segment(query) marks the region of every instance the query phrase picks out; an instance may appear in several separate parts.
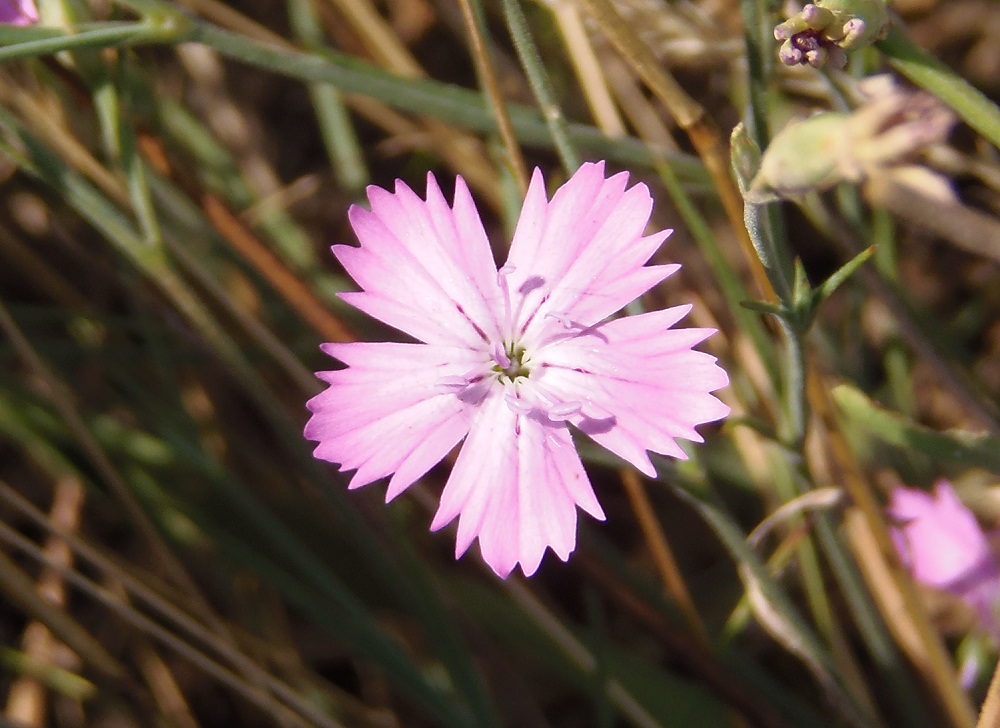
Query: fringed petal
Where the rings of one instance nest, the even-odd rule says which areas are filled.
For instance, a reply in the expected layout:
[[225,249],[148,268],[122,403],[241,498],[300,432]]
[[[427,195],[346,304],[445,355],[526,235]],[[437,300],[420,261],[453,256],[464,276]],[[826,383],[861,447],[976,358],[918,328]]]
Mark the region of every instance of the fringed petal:
[[498,387],[484,402],[473,424],[442,495],[440,505],[431,527],[436,531],[459,517],[455,556],[459,556],[478,538],[484,560],[503,579],[519,564],[527,577],[536,571],[548,547],[564,562],[575,547],[577,504],[599,519],[604,517],[565,425],[551,426],[531,416],[513,411],[503,397],[502,387]]

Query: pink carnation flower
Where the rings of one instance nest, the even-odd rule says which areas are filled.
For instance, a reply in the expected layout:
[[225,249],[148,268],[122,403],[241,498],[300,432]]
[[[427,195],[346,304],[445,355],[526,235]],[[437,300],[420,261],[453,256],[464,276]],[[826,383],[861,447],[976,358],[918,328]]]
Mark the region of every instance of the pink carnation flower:
[[986,535],[971,511],[962,504],[947,481],[942,479],[936,483],[933,495],[921,490],[898,487],[892,493],[887,513],[897,524],[890,531],[901,559],[916,581],[929,587],[954,594],[975,610],[984,629],[995,636],[1000,637],[1000,627],[996,611],[1000,604],[1000,568]]
[[627,173],[605,178],[603,163],[583,165],[548,201],[541,174],[535,170],[505,265],[497,270],[482,222],[463,179],[457,178],[454,204],[449,206],[432,175],[428,175],[426,202],[399,180],[394,194],[374,186],[368,189],[371,212],[355,205],[348,215],[362,246],[335,245],[332,253],[363,290],[342,295],[342,299],[421,342],[324,344],[323,350],[348,367],[318,374],[330,387],[307,404],[313,414],[304,433],[317,443],[315,456],[354,471],[350,489],[390,476],[386,500],[394,499],[465,439],[444,489],[431,528],[436,531],[458,517],[456,558],[478,538],[483,558],[499,576],[506,577],[519,562],[526,576],[535,573],[547,547],[565,561],[576,545],[576,506],[599,519],[605,518],[571,439],[569,424],[654,478],[656,474],[646,450],[685,459],[676,438],[702,441],[694,426],[726,417],[729,409],[709,393],[727,385],[728,377],[711,356],[691,349],[714,330],[670,328],[690,310],[689,305],[623,318],[605,320],[678,269],[678,265],[644,266],[670,232],[643,235],[653,207],[648,190],[642,183],[626,189]]
[[0,24],[20,26],[30,25],[38,22],[39,16],[34,0],[0,0]]

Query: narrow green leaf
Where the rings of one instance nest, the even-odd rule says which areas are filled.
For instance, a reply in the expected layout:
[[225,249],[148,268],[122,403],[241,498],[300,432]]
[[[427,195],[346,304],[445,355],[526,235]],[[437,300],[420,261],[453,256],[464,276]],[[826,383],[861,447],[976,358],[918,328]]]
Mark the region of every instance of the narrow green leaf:
[[846,384],[835,387],[832,394],[836,403],[854,431],[865,433],[887,444],[922,453],[939,462],[981,468],[1000,474],[1000,439],[988,434],[959,431],[939,432],[913,422],[899,414],[880,407],[859,390]]
[[811,308],[814,311],[847,280],[852,276],[857,269],[874,255],[876,247],[870,246],[846,263],[822,283],[813,293]]
[[757,617],[768,630],[782,645],[803,662],[826,693],[839,708],[843,719],[858,727],[872,725],[870,721],[844,688],[829,654],[811,628],[807,625],[783,590],[774,581],[756,555],[749,547],[741,530],[722,510],[668,481],[663,481],[675,495],[698,512],[715,533],[738,567]]

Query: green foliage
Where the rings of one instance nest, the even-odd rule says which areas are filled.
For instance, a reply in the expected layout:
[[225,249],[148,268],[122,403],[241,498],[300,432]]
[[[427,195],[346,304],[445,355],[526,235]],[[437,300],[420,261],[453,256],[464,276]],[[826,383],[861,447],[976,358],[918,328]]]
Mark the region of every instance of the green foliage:
[[[923,482],[943,474],[968,478],[982,517],[993,519],[1000,460],[995,340],[1000,277],[993,263],[930,245],[904,209],[884,207],[865,178],[821,196],[807,178],[795,203],[752,196],[734,218],[728,188],[747,192],[787,111],[847,111],[861,103],[855,75],[776,71],[773,2],[741,0],[744,30],[713,3],[604,2],[599,33],[574,4],[476,3],[517,146],[552,177],[570,173],[577,159],[604,159],[650,185],[661,217],[679,227],[660,255],[685,269],[641,306],[694,302],[693,325],[720,329],[703,347],[722,361],[732,381],[724,396],[736,414],[680,461],[657,460],[658,482],[640,485],[655,524],[621,486],[622,461],[580,438],[580,449],[609,517],[607,524],[581,523],[580,547],[567,565],[548,554],[538,577],[498,582],[472,552],[455,562],[451,534],[426,532],[449,461],[388,506],[379,485],[348,493],[344,476],[314,460],[301,434],[325,339],[393,337],[335,297],[353,286],[328,256],[328,245],[353,239],[345,215],[366,186],[405,178],[419,188],[427,170],[468,179],[496,242],[517,215],[517,178],[502,157],[498,122],[473,74],[462,20],[446,2],[135,0],[108,3],[42,1],[43,25],[0,28],[0,569],[0,694],[38,685],[33,712],[127,725],[465,726],[969,726],[974,705],[957,682],[949,648],[909,579],[893,566],[881,484],[905,473]],[[993,101],[893,30],[869,52],[943,100],[985,140],[997,144],[1000,116]],[[983,210],[997,210],[997,161],[985,147],[957,138],[954,147],[930,149],[910,189],[911,201],[959,176]],[[679,116],[639,66],[650,56],[687,102]],[[726,144],[718,125],[744,118],[731,137],[732,179],[712,155]],[[995,648],[966,622],[962,654],[995,655]],[[845,509],[796,507],[841,487]],[[747,534],[777,511],[771,539],[748,542]],[[781,165],[797,175],[809,167],[792,152]],[[53,650],[56,638],[74,649],[75,658]],[[29,635],[48,625],[47,643]]]

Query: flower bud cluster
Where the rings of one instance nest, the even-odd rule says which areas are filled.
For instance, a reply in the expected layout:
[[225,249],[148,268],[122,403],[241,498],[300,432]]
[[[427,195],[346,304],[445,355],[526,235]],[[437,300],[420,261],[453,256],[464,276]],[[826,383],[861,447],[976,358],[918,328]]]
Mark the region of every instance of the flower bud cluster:
[[816,4],[808,4],[797,14],[775,27],[774,37],[783,43],[779,50],[779,58],[785,65],[807,65],[817,68],[829,65],[835,68],[842,68],[846,65],[848,52],[869,45],[884,34],[888,25],[888,12],[884,0],[817,0]]

